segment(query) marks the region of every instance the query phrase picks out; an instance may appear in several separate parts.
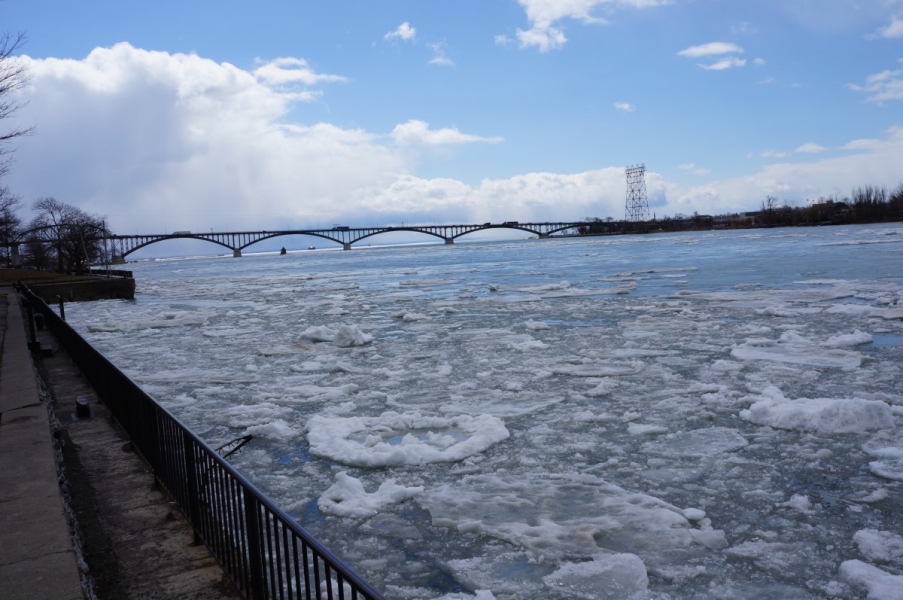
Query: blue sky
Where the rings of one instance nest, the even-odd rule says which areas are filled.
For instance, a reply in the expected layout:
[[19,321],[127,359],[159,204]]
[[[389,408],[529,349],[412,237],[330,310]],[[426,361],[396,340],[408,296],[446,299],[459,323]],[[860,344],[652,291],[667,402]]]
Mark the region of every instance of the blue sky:
[[256,2],[218,1],[168,2],[5,0],[0,6],[4,30],[28,33],[23,59],[33,74],[18,119],[37,128],[37,135],[20,141],[7,184],[27,202],[47,195],[108,217],[117,232],[157,232],[184,229],[314,227],[338,222],[363,225],[408,223],[558,220],[624,215],[624,166],[645,163],[651,208],[658,215],[755,210],[768,193],[795,204],[869,183],[894,187],[903,181],[903,5],[902,0],[672,0],[563,0]]

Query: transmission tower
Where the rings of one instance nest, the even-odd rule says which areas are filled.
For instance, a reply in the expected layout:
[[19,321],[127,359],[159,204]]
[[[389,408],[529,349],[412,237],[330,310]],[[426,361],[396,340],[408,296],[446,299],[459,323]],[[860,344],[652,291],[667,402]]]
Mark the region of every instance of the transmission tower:
[[645,168],[644,164],[626,168],[627,186],[627,192],[625,213],[625,220],[632,222],[643,222],[649,220],[649,209],[644,178]]

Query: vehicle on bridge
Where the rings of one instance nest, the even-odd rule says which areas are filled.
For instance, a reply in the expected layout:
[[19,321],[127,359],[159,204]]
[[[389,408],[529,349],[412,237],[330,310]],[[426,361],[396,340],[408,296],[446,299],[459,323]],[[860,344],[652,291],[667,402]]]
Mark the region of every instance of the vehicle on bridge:
[[349,231],[351,227],[347,226],[344,226],[336,225],[331,229],[334,231]]

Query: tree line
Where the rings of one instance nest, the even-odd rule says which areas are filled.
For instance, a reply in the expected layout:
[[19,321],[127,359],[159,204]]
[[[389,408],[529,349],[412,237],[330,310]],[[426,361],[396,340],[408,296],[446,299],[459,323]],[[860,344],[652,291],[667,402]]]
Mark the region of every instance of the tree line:
[[576,229],[579,235],[590,235],[646,232],[794,226],[835,225],[903,221],[903,182],[892,190],[879,186],[866,185],[854,188],[850,196],[823,196],[802,206],[797,206],[770,195],[762,202],[758,211],[715,215],[701,215],[695,211],[692,215],[677,214],[642,222],[617,221],[610,217],[603,219],[592,217],[584,219],[585,223]]

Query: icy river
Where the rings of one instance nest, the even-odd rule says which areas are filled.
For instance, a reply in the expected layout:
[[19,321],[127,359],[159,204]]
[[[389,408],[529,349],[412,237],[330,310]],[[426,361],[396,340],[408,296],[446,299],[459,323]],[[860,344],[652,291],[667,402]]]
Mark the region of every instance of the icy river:
[[903,224],[883,225],[465,243],[270,254],[141,262],[130,265],[139,284],[136,300],[67,304],[67,319],[102,352],[213,446],[249,433],[255,438],[232,464],[391,599],[718,599],[903,598]]

